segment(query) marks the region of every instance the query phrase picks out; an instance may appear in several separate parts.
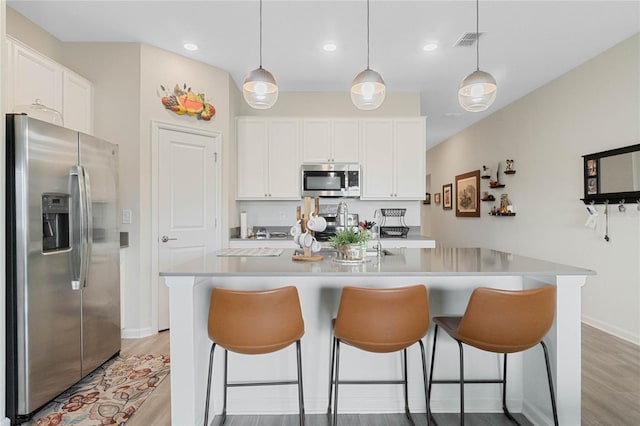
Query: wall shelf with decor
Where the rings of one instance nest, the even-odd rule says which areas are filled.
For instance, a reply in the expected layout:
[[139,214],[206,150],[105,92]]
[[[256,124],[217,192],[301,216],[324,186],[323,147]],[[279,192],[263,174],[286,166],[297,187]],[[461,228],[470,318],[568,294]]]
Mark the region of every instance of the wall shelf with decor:
[[508,213],[492,212],[487,213],[491,216],[516,216],[516,213]]

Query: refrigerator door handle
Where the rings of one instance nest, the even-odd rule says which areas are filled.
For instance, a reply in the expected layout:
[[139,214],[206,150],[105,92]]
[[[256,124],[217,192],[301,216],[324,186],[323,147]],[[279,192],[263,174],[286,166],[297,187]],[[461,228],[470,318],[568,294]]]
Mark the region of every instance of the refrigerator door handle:
[[70,192],[74,201],[74,216],[72,222],[72,236],[73,246],[71,259],[72,265],[72,278],[71,285],[73,290],[78,290],[86,284],[88,261],[87,200],[85,172],[84,167],[75,165],[70,168],[71,186]]
[[85,240],[85,244],[83,254],[84,264],[85,262],[83,281],[83,287],[87,286],[89,272],[91,261],[93,237],[93,218],[92,203],[90,179],[89,172],[82,167],[83,171],[85,196],[84,200],[85,202],[85,230],[84,234]]

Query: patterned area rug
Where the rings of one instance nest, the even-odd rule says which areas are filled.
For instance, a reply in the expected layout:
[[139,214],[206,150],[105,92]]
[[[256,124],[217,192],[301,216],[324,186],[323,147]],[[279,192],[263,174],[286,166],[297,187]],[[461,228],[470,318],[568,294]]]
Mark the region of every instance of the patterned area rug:
[[28,424],[39,426],[51,426],[74,425],[90,426],[97,425],[123,425],[136,411],[167,375],[170,370],[170,357],[162,355],[158,356],[148,355],[144,356],[130,356],[126,358],[115,358],[97,369],[81,381],[39,411]]

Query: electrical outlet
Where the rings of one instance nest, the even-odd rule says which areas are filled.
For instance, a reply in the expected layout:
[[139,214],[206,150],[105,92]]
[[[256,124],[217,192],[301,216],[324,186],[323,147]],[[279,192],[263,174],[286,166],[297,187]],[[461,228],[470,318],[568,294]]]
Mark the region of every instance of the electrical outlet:
[[122,212],[122,223],[125,224],[131,224],[132,222],[132,211],[128,209],[123,209]]

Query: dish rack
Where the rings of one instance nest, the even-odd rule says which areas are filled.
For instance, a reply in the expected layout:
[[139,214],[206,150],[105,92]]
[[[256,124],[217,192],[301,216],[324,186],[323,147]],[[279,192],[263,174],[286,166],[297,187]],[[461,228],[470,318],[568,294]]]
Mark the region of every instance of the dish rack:
[[[404,217],[406,213],[406,208],[398,208],[384,209],[380,209],[382,218],[380,226],[380,238],[407,238],[409,228],[404,221]],[[387,218],[392,218],[390,222],[398,222],[390,226],[386,226]]]

